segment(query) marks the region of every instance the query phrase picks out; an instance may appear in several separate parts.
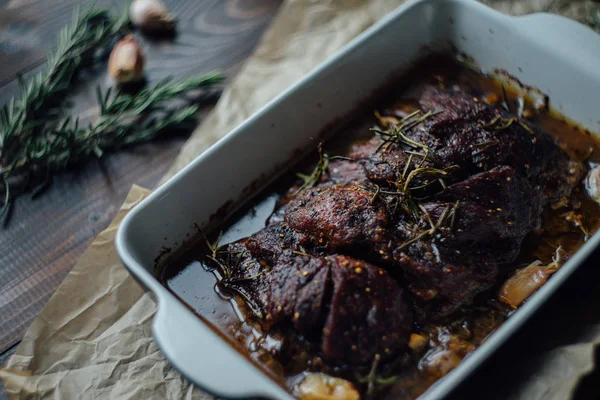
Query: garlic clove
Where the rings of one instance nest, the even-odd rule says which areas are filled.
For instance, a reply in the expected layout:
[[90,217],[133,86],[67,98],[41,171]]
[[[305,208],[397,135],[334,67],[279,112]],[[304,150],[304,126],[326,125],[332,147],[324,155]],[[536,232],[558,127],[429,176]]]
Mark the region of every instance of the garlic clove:
[[594,201],[600,203],[600,166],[596,166],[598,167],[593,168],[589,171],[588,175],[585,181],[585,187],[588,194]]
[[165,4],[160,0],[134,0],[131,4],[129,12],[130,21],[137,27],[146,31],[171,31],[175,29],[176,24],[176,20],[169,12]]
[[540,261],[536,261],[524,268],[516,271],[502,286],[499,292],[498,299],[509,306],[514,309],[518,308],[521,304],[547,282],[550,276],[560,268],[564,262],[564,251],[559,247],[557,251],[553,262],[548,265],[544,266]]
[[519,270],[501,286],[499,296],[499,300],[504,303],[515,309],[519,306],[545,283],[550,275],[545,272],[545,266],[541,266],[541,262],[538,261],[525,268]]
[[131,34],[118,41],[113,49],[109,57],[108,68],[109,75],[118,83],[122,84],[138,81],[143,77],[144,71],[144,56],[136,40]]
[[360,396],[358,392],[350,382],[339,378],[335,378],[325,374],[319,373],[311,373],[297,386],[297,393],[300,400],[359,400]]

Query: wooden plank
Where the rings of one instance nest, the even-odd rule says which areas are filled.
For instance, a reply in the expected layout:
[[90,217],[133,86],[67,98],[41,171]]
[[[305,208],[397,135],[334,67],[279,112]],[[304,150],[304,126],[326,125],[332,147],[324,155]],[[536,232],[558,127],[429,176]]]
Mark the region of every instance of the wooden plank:
[[[9,227],[0,231],[0,353],[10,347],[20,339],[32,321],[97,233],[107,226],[133,183],[152,188],[171,165],[186,137],[164,137],[156,142],[135,147],[74,168],[56,178],[47,193],[33,201],[24,196],[16,200]],[[219,69],[226,71],[229,80],[233,77],[252,50],[280,4],[280,0],[224,0],[173,0],[168,2],[173,12],[179,16],[179,35],[172,41],[151,41],[140,38],[147,60],[147,76],[152,83],[168,76],[183,77]],[[0,82],[13,79],[0,89],[0,105],[5,103],[11,95],[18,93],[14,75],[19,68],[35,70],[40,61],[39,56],[53,41],[59,28],[70,20],[74,1],[60,0],[51,2],[39,0],[0,0]],[[104,67],[100,66],[98,74],[91,74],[75,89],[75,112],[89,117],[97,113],[94,94],[96,85],[108,86]],[[10,46],[17,41],[16,35],[27,37],[30,44],[20,44],[12,51]],[[21,31],[13,26],[25,23]],[[24,58],[17,62],[19,53]]]

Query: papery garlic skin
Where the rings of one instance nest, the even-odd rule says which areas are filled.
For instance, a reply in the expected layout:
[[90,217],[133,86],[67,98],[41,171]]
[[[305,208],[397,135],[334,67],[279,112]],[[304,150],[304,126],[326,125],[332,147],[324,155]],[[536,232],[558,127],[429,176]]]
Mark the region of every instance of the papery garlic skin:
[[596,202],[600,203],[600,166],[596,166],[590,170],[587,176],[585,181],[585,185],[586,191],[591,198]]
[[150,31],[170,31],[174,29],[176,24],[176,20],[169,12],[165,4],[160,0],[134,0],[131,4],[129,14],[130,21],[137,27],[143,30]]
[[119,84],[135,82],[143,78],[144,72],[144,57],[140,47],[135,39],[132,35],[128,35],[118,42],[113,49],[110,55],[108,65],[108,74]]
[[548,265],[543,265],[539,260],[532,263],[526,267],[516,271],[502,286],[499,291],[498,300],[514,309],[518,308],[522,303],[546,283],[550,276],[558,270],[565,263],[565,254],[560,246],[556,251],[553,262]]

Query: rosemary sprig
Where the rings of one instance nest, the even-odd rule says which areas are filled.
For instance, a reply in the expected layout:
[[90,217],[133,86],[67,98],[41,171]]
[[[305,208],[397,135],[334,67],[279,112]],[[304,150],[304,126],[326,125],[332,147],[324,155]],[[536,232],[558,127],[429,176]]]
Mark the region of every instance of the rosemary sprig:
[[205,238],[205,242],[207,246],[211,253],[210,258],[212,259],[217,258],[217,256],[221,251],[223,247],[224,246],[220,244],[223,232],[221,230],[214,243],[210,244],[212,243],[206,239]]
[[307,253],[303,251],[293,250],[292,253],[297,255],[306,257],[310,257],[310,254]]
[[191,127],[199,105],[186,105],[178,107],[169,107],[169,102],[175,99],[180,99],[192,91],[215,85],[222,81],[223,77],[218,72],[176,82],[167,80],[134,94],[117,93],[113,95],[110,89],[105,93],[97,92],[100,109],[100,115],[95,122],[84,128],[80,128],[78,118],[73,121],[67,117],[61,124],[54,128],[47,128],[37,134],[36,137],[23,143],[11,159],[0,165],[0,174],[3,180],[6,196],[5,209],[11,201],[9,178],[13,176],[28,177],[41,172],[47,177],[39,187],[46,185],[53,173],[64,169],[70,164],[90,156],[102,157],[105,151],[150,140],[168,129]]
[[330,159],[327,153],[325,153],[323,149],[324,143],[322,140],[318,145],[319,160],[317,164],[313,170],[309,175],[298,173],[297,176],[305,181],[301,186],[296,193],[298,193],[306,189],[313,187],[319,183],[324,172],[328,167]]
[[[1,197],[0,220],[6,216],[14,196],[30,191],[34,197],[47,187],[53,175],[75,162],[92,156],[101,157],[105,151],[149,140],[168,129],[180,129],[191,128],[198,106],[192,103],[198,98],[188,97],[189,92],[213,86],[223,80],[222,74],[214,73],[180,81],[165,80],[151,88],[144,89],[135,94],[114,93],[110,90],[103,94],[98,88],[99,118],[86,127],[81,127],[78,118],[65,117],[70,104],[65,101],[78,74],[110,49],[112,42],[120,36],[127,23],[127,12],[121,13],[122,17],[114,19],[107,10],[100,10],[92,7],[81,13],[76,9],[72,24],[61,31],[57,44],[48,55],[46,68],[27,82],[20,78],[21,94],[18,101],[14,97],[0,112],[0,191]],[[186,102],[175,105],[171,102],[182,97]],[[31,182],[37,183],[42,180],[38,187],[32,187]]]
[[376,354],[370,368],[368,375],[364,376],[357,375],[356,379],[360,383],[367,385],[367,389],[366,394],[369,399],[373,395],[376,388],[377,387],[389,386],[397,381],[398,377],[394,376],[386,378],[381,377],[377,373],[378,368],[381,361],[381,356],[378,354]]
[[444,223],[447,219],[449,215],[452,215],[450,223],[452,226],[454,223],[454,217],[456,213],[456,208],[458,205],[458,201],[452,209],[448,206],[443,210],[438,219],[439,220],[434,223],[429,213],[423,206],[419,206],[421,210],[424,214],[427,221],[430,226],[430,228],[420,233],[415,237],[410,239],[399,246],[398,249],[401,250],[422,239],[427,236],[432,236],[442,227]]
[[[206,240],[206,244],[211,254],[207,256],[217,266],[222,277],[220,281],[225,283],[232,284],[250,280],[255,277],[242,278],[240,279],[233,279],[233,274],[240,266],[244,258],[247,253],[247,249],[233,250],[225,249],[225,245],[220,244],[222,233],[221,231],[213,244]],[[260,273],[255,276],[256,277],[260,276]]]
[[492,140],[488,141],[472,145],[472,148],[476,149],[480,149],[483,150],[497,145],[500,143],[496,140]]
[[57,120],[64,108],[63,100],[70,90],[70,85],[81,70],[92,63],[100,51],[106,51],[110,41],[120,34],[126,23],[126,19],[113,19],[107,10],[89,9],[81,14],[76,8],[72,24],[61,29],[57,44],[48,55],[46,68],[27,82],[19,76],[21,95],[19,100],[12,99],[0,112],[0,160],[2,165],[10,165],[12,156],[23,147],[22,142],[32,140],[49,124]]
[[[4,191],[4,200],[0,212],[0,220],[6,215],[9,209],[12,195],[9,180],[10,175],[18,168],[22,168],[26,162],[23,161],[24,153],[38,153],[42,146],[39,141],[46,141],[47,128],[54,126],[65,109],[64,98],[70,90],[70,85],[82,69],[88,66],[100,55],[107,52],[109,43],[119,35],[127,23],[127,13],[122,13],[123,18],[113,19],[107,10],[91,8],[80,14],[78,7],[75,11],[72,24],[63,28],[60,33],[57,44],[48,55],[46,68],[26,82],[21,76],[17,77],[22,92],[18,101],[14,97],[0,111],[0,186]],[[34,195],[41,190],[44,184],[33,190]]]
[[308,175],[300,173],[295,174],[304,181],[304,182],[296,192],[296,194],[306,189],[311,188],[315,186],[319,183],[321,179],[323,174],[327,169],[331,160],[337,160],[356,161],[351,158],[340,156],[335,156],[331,157],[323,150],[324,142],[320,141],[318,146],[319,160],[313,171]]
[[452,229],[453,231],[454,227],[456,216],[460,202],[461,201],[457,200],[451,211],[451,219],[449,227],[451,231]]
[[376,151],[376,153],[383,149],[387,150],[392,144],[403,144],[415,149],[421,149],[425,152],[424,159],[426,158],[429,152],[428,146],[413,140],[405,134],[419,125],[429,118],[442,112],[442,110],[432,111],[422,114],[419,109],[400,120],[398,125],[391,125],[387,130],[383,130],[376,128],[371,128],[372,131],[379,135],[383,142]]
[[[414,169],[409,173],[407,177],[402,180],[404,181],[402,191],[406,192],[410,189],[416,189],[414,188],[410,188],[409,185],[413,179],[419,175],[427,174],[433,176],[437,176],[441,177],[449,175],[448,174],[447,170],[458,166],[452,166],[448,168],[441,169],[430,167],[418,167]],[[442,186],[446,186],[443,183]],[[428,185],[424,185],[423,187]]]
[[516,117],[504,118],[497,114],[491,121],[487,123],[479,121],[480,125],[484,128],[491,128],[495,130],[503,130],[508,128],[514,124],[514,122],[518,124],[530,134],[534,134],[534,132],[531,127],[530,127],[524,122],[519,118]]

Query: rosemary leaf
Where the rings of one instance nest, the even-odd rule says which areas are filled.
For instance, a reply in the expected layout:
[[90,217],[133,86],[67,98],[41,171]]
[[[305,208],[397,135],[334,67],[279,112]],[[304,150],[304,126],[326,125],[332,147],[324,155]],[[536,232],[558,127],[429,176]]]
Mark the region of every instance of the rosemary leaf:
[[297,194],[306,189],[312,188],[317,185],[320,181],[323,174],[327,169],[329,164],[330,158],[328,154],[324,152],[323,147],[324,143],[321,141],[318,146],[319,160],[313,171],[312,171],[310,175],[300,174],[300,173],[296,175],[304,181],[304,182],[296,192]]

